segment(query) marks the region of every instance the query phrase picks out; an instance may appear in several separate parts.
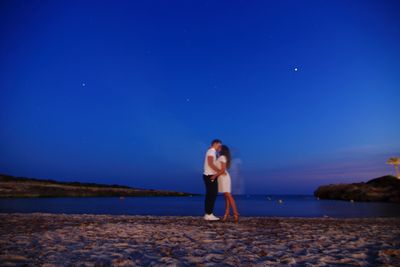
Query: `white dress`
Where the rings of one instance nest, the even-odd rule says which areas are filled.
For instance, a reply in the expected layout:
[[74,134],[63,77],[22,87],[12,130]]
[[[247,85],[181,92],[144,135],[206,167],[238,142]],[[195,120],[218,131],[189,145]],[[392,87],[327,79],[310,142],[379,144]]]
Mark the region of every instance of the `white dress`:
[[[218,177],[218,192],[223,193],[227,192],[230,193],[231,191],[231,178],[229,174],[226,169],[226,173],[223,174]],[[221,168],[221,164],[222,162],[226,163],[227,161],[226,157],[222,155],[222,156],[219,157],[216,162],[216,166],[219,168]]]

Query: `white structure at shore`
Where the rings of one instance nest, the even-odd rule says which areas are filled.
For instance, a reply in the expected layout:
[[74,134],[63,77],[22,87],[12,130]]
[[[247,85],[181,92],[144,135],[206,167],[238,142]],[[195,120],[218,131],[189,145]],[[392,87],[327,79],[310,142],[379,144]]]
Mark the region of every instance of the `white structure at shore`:
[[232,186],[233,188],[232,193],[235,194],[241,195],[245,193],[244,182],[244,180],[241,174],[240,167],[242,163],[242,160],[239,158],[233,158],[231,163],[231,167],[229,171],[230,174],[232,178]]

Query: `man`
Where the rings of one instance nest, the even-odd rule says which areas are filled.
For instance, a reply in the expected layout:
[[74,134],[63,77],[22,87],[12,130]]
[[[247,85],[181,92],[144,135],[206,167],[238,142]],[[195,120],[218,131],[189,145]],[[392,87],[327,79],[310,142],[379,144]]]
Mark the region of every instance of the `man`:
[[217,157],[217,153],[221,148],[222,143],[219,139],[212,140],[211,147],[207,151],[204,163],[204,169],[203,178],[205,185],[206,190],[205,203],[205,212],[204,219],[208,221],[216,221],[220,219],[213,214],[214,207],[218,192],[218,183],[217,178],[212,179],[214,175],[220,171],[215,164]]

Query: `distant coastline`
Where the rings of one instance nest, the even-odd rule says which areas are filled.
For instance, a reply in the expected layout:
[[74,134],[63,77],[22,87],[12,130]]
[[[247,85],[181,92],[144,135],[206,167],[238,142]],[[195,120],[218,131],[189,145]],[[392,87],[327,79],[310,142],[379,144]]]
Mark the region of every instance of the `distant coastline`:
[[315,197],[322,199],[329,199],[353,201],[376,202],[387,202],[400,203],[400,179],[394,176],[388,175],[370,180],[366,182],[346,184],[333,184],[320,186],[314,193]]
[[15,177],[10,175],[0,174],[0,198],[26,198],[49,197],[131,197],[154,196],[189,196],[196,195],[191,193],[161,190],[147,189],[133,188],[128,186],[118,185],[111,185],[92,183],[70,182],[64,182],[34,178],[20,177]]

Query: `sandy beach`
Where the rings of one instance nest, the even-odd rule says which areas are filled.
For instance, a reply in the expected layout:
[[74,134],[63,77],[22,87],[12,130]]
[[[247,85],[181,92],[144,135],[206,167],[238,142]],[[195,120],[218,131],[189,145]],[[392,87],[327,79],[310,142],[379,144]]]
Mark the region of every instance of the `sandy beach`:
[[0,266],[141,266],[145,265],[200,266],[222,265],[229,266],[400,266],[400,218],[337,219],[327,218],[283,218],[251,217],[241,218],[240,223],[205,222],[199,217],[118,216],[106,215],[75,215],[35,213],[31,214],[0,214]]

